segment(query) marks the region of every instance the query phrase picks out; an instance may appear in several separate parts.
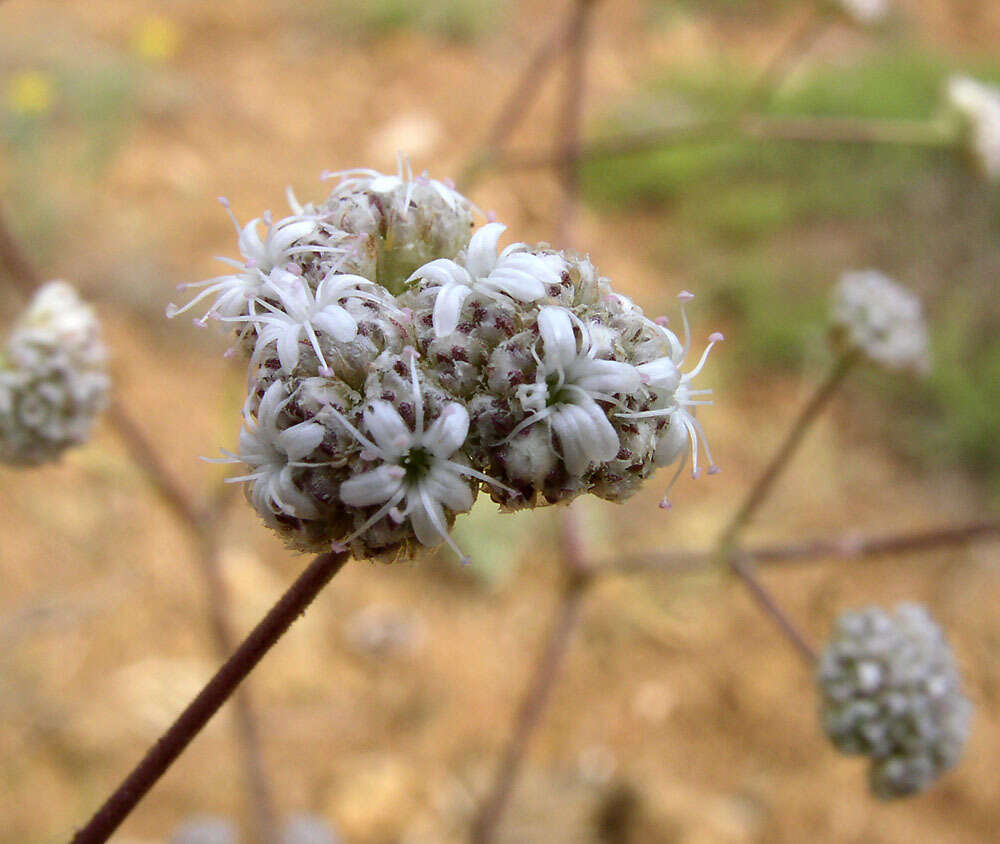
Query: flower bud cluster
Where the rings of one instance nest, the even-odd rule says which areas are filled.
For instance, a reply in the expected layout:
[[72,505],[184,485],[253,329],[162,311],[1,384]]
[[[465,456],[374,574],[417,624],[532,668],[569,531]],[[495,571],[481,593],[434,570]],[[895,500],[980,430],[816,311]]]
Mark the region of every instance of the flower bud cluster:
[[65,282],[53,281],[41,288],[13,328],[0,361],[0,461],[17,466],[32,466],[55,460],[68,447],[85,442],[89,437],[95,418],[105,405],[110,382],[106,365],[106,353],[99,336],[99,325],[92,308],[81,301],[73,287]]
[[947,93],[948,103],[961,120],[966,145],[978,168],[987,179],[993,181],[1000,181],[1000,90],[995,86],[985,84],[966,76],[954,76],[948,80]]
[[818,680],[822,696],[822,722],[827,735],[841,752],[871,757],[870,782],[873,792],[882,799],[904,796],[923,790],[957,761],[969,730],[971,704],[962,694],[955,660],[941,630],[922,605],[902,604],[891,614],[875,606],[839,617],[832,638],[819,661]]
[[844,273],[834,290],[831,317],[835,339],[848,348],[861,352],[877,364],[890,370],[905,370],[925,374],[930,368],[929,340],[920,298],[875,269]]
[[[687,373],[681,370],[691,342],[685,315],[683,340],[613,289],[585,256],[521,243],[497,247],[505,226],[491,221],[472,231],[472,205],[448,184],[402,172],[394,177],[366,170],[345,172],[325,203],[303,206],[290,196],[293,215],[275,223],[266,215],[237,230],[244,263],[232,262],[238,272],[202,283],[205,290],[178,312],[212,298],[206,317],[233,323],[250,361],[250,384],[238,452],[224,459],[247,465],[248,497],[265,522],[303,551],[348,546],[358,556],[389,559],[446,541],[465,559],[448,534],[456,516],[469,510],[481,490],[508,511],[566,500],[590,492],[612,501],[624,501],[655,468],[692,458],[694,474],[716,471],[694,412],[711,391],[691,388],[709,352]],[[708,349],[723,337],[712,334]]]

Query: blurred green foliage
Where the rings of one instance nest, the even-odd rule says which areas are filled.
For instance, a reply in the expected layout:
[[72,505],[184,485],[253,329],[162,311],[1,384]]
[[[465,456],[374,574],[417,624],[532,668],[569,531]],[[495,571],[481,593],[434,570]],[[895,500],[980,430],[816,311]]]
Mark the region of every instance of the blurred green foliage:
[[[741,351],[738,360],[750,372],[796,370],[822,346],[829,288],[843,270],[875,265],[921,291],[928,304],[934,337],[935,369],[925,382],[871,375],[861,380],[873,402],[896,410],[874,416],[893,419],[893,441],[906,452],[956,462],[989,480],[1000,495],[1000,399],[1000,297],[996,296],[1000,264],[1000,195],[967,171],[952,150],[891,145],[772,142],[728,138],[590,162],[584,169],[585,193],[596,206],[653,210],[665,219],[664,239],[658,259],[695,289],[709,294],[729,322],[729,331]],[[761,111],[776,116],[926,120],[940,115],[949,61],[921,53],[870,54],[851,66],[822,67],[792,78]],[[653,83],[602,124],[602,136],[637,131],[684,117],[713,117],[733,115],[748,96],[754,76],[729,66],[671,74]],[[980,79],[998,79],[998,67],[975,69]]]
[[394,0],[327,0],[327,19],[341,32],[359,39],[375,39],[400,30],[416,30],[449,40],[461,42],[475,40],[495,26],[497,16],[503,4],[492,0]]

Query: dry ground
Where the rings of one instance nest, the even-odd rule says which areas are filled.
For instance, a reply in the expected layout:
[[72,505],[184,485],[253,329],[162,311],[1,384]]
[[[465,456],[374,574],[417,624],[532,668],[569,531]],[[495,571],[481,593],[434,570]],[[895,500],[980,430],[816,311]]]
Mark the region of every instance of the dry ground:
[[[193,494],[209,494],[224,473],[195,459],[235,440],[242,386],[239,368],[221,360],[224,341],[183,324],[159,324],[174,283],[216,273],[212,255],[233,253],[232,229],[213,199],[226,193],[241,220],[281,205],[287,182],[303,197],[321,197],[320,170],[362,165],[391,169],[399,145],[436,176],[457,172],[555,12],[537,0],[512,5],[504,27],[477,45],[453,45],[407,31],[362,46],[317,25],[319,7],[283,2],[8,2],[0,8],[0,76],[39,61],[73,64],[128,54],[135,29],[154,11],[177,24],[178,51],[144,70],[124,136],[96,178],[77,165],[78,128],[69,117],[50,128],[60,142],[39,155],[31,176],[72,226],[31,232],[48,276],[74,278],[99,302],[114,355],[117,391]],[[1000,734],[996,547],[984,546],[859,564],[813,563],[766,577],[816,639],[841,609],[873,602],[926,601],[950,632],[977,708],[974,732],[962,764],[928,795],[891,806],[867,798],[861,763],[837,757],[817,731],[811,676],[736,586],[716,577],[606,579],[595,589],[504,827],[503,841],[594,842],[598,808],[636,797],[633,842],[983,842],[999,836],[1000,794],[995,762]],[[488,779],[555,601],[557,576],[551,514],[540,512],[515,521],[513,575],[493,589],[476,588],[442,563],[347,568],[254,675],[269,771],[282,811],[307,810],[326,816],[351,844],[461,842],[470,807]],[[33,844],[67,837],[207,677],[215,663],[192,549],[106,425],[93,443],[54,467],[28,473],[0,472],[0,843]],[[859,439],[844,400],[813,434],[751,534],[761,540],[933,525],[980,514],[974,490],[958,475],[927,475],[895,461],[881,444]],[[704,415],[723,475],[679,486],[671,515],[657,510],[658,483],[624,507],[590,503],[594,554],[707,543],[782,433],[805,388],[783,380],[744,384],[733,364],[707,375],[718,386],[717,406]],[[612,102],[655,67],[729,48],[756,62],[771,44],[755,22],[649,31],[637,4],[608,0],[598,17],[589,100],[594,109]],[[242,784],[225,712],[145,800],[116,839],[123,844],[161,841],[191,813],[239,814]],[[225,525],[225,565],[240,630],[247,630],[303,566],[237,501]],[[684,278],[663,278],[650,260],[651,219],[600,216],[584,211],[577,239],[623,291],[655,309],[686,284]],[[485,180],[473,196],[526,240],[552,237],[555,189],[549,179]],[[937,46],[996,44],[1000,23],[992,2],[911,1],[923,34]],[[350,620],[371,605],[394,611],[415,630],[405,647],[369,654],[352,645]],[[525,144],[548,139],[556,91],[550,84],[517,137]],[[715,329],[710,312],[694,309],[699,332]],[[718,355],[740,356],[738,335]],[[7,162],[0,184],[17,182]]]

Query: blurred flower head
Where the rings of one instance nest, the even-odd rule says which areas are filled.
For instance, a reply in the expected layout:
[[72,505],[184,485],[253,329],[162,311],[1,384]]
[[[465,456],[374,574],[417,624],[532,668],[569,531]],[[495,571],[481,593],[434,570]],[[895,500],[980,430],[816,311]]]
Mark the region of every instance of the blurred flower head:
[[866,755],[871,759],[870,782],[874,794],[885,799],[904,796],[924,790],[958,759],[969,730],[971,703],[962,695],[956,662],[941,630],[923,606],[903,603],[890,613],[876,607],[842,614],[818,665],[818,680],[822,701],[821,713],[824,729],[835,746],[844,753]]
[[5,82],[3,96],[3,101],[7,110],[22,117],[35,117],[44,115],[52,111],[56,98],[56,89],[55,82],[49,74],[40,70],[27,70],[13,73]]
[[874,269],[844,273],[834,290],[831,317],[835,340],[848,348],[861,352],[877,364],[891,370],[906,370],[925,374],[930,368],[929,340],[921,302],[918,296]]
[[74,288],[64,281],[54,281],[41,287],[10,333],[0,365],[0,461],[14,465],[31,466],[55,460],[68,447],[85,442],[89,437],[96,417],[105,405],[110,382],[106,365],[106,353],[99,336],[99,325],[92,308],[81,301]]
[[842,10],[860,25],[875,25],[885,20],[891,11],[891,0],[839,0]]
[[948,80],[947,97],[949,104],[962,121],[963,135],[968,150],[980,171],[991,181],[1000,181],[1000,88],[985,84],[966,76],[953,76]]
[[174,56],[178,51],[181,40],[180,30],[176,23],[169,18],[159,15],[150,15],[141,19],[132,31],[131,40],[131,47],[134,53],[144,59],[152,61],[164,61]]

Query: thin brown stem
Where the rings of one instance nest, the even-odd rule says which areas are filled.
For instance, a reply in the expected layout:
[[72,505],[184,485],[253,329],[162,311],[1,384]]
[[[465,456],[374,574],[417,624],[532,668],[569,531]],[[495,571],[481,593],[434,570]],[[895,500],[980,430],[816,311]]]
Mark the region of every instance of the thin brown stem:
[[559,176],[561,192],[557,231],[557,244],[568,245],[572,238],[572,231],[577,209],[579,189],[579,154],[581,143],[581,129],[586,78],[586,61],[590,19],[595,4],[594,0],[578,0],[571,21],[569,36],[565,89],[556,145],[561,161]]
[[780,88],[783,82],[792,72],[830,25],[831,18],[813,3],[799,20],[760,73],[748,97],[745,110],[756,109],[769,103]]
[[474,819],[470,836],[471,844],[489,844],[493,841],[502,816],[512,794],[529,743],[549,702],[573,633],[579,620],[581,606],[592,579],[575,510],[572,506],[564,515],[561,552],[565,581],[546,640],[533,671],[491,787]]
[[[754,141],[940,147],[952,146],[955,142],[954,130],[944,124],[933,121],[913,121],[839,117],[772,117],[749,113],[739,118],[713,118],[673,124],[659,128],[588,141],[580,146],[576,157],[579,162],[588,162],[663,150],[680,145],[729,142],[741,139]],[[489,166],[509,172],[563,167],[565,156],[561,151],[531,150],[515,150],[494,157]]]
[[107,840],[249,674],[298,617],[302,615],[322,589],[343,566],[348,558],[347,553],[328,553],[317,556],[140,762],[89,821],[72,839],[72,844],[101,844]]
[[561,19],[531,56],[517,83],[508,96],[490,127],[480,150],[464,167],[457,181],[462,189],[468,191],[485,169],[489,167],[500,149],[506,142],[540,92],[543,79],[570,41],[576,18],[575,8],[572,13]]
[[[197,547],[199,568],[205,584],[208,616],[214,642],[220,658],[225,659],[231,653],[234,643],[228,620],[226,589],[218,568],[218,552],[215,519],[225,505],[228,495],[220,495],[202,510],[177,481],[147,436],[117,400],[112,399],[106,415],[135,463],[143,470],[151,484],[192,537]],[[248,806],[254,829],[254,840],[261,844],[273,844],[276,840],[275,811],[263,763],[258,730],[249,694],[245,688],[238,690],[234,704],[235,725],[238,745],[242,754],[249,792]],[[0,265],[5,267],[18,292],[29,300],[42,281],[42,276],[22,250],[0,209]]]
[[808,641],[804,633],[780,605],[771,593],[758,578],[753,564],[745,560],[736,559],[731,564],[732,570],[746,587],[751,596],[761,609],[770,617],[807,664],[814,664],[818,657],[817,651]]
[[[848,534],[840,538],[811,540],[800,542],[738,550],[738,559],[761,565],[780,565],[799,564],[826,558],[838,558],[854,560],[922,552],[1000,538],[1000,521],[979,521],[971,523],[922,531],[866,536]],[[655,571],[672,574],[694,573],[710,567],[717,558],[718,552],[714,550],[684,550],[657,554],[639,554],[607,561],[595,568],[604,573],[632,573]]]

